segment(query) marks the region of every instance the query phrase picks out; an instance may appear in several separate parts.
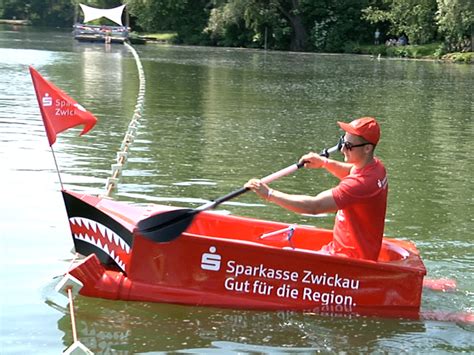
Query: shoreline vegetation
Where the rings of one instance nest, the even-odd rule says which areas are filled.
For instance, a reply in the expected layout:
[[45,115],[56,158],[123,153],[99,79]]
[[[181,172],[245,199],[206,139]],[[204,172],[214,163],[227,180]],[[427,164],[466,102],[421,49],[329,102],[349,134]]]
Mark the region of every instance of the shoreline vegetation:
[[[349,53],[370,55],[379,58],[386,57],[440,60],[459,63],[472,63],[474,48],[474,10],[471,0],[345,0],[336,1],[316,0],[274,0],[270,1],[252,0],[172,0],[82,0],[89,6],[100,9],[107,9],[126,4],[122,21],[136,33],[130,37],[130,42],[136,44],[149,42],[234,48],[243,48],[312,53]],[[29,20],[33,26],[68,27],[75,23],[82,23],[85,19],[78,0],[9,0],[0,2],[0,18]],[[113,21],[101,16],[94,25],[111,26]]]
[[[346,47],[343,54],[357,54],[368,55],[380,58],[400,58],[415,59],[434,60],[453,63],[474,64],[474,52],[453,52],[443,53],[443,43],[432,43],[430,44],[420,45],[388,46],[384,44],[376,45],[367,45],[351,44]],[[146,40],[146,42],[164,44],[174,44],[177,34],[173,32],[143,33],[138,33],[134,32],[135,35]]]
[[419,45],[389,46],[384,44],[380,45],[363,45],[354,47],[350,53],[371,55],[379,57],[391,57],[400,58],[419,59],[438,60],[455,63],[474,64],[474,52],[444,52],[444,47],[442,43],[429,43],[431,44]]
[[[416,59],[435,60],[452,63],[474,64],[474,52],[443,52],[443,43],[433,43],[422,45],[405,45],[401,46],[395,45],[390,46],[383,44],[377,45],[350,43],[344,48],[343,54],[357,54],[368,55],[380,58],[399,58]],[[153,43],[162,44],[175,44],[178,33],[169,31],[161,31],[163,32],[150,33],[132,32],[131,36],[133,44],[133,38],[137,39],[137,44]],[[4,24],[18,26],[24,26],[31,25],[30,21],[26,20],[8,19],[0,19],[0,24]]]

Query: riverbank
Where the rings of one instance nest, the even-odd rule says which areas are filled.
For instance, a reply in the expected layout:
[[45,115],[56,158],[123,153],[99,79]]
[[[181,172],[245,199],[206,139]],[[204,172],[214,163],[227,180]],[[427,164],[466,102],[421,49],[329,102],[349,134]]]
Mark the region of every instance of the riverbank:
[[[432,44],[420,45],[392,46],[380,45],[370,45],[348,44],[343,53],[352,54],[360,54],[385,57],[417,59],[438,60],[456,63],[474,64],[474,52],[456,52],[448,53],[444,51],[442,43],[430,43]],[[144,33],[136,34],[145,39],[147,43],[173,44],[177,36],[176,32],[161,32],[159,33]]]
[[172,44],[177,36],[177,32],[168,32],[150,33],[146,33],[132,32],[131,37],[135,36],[136,37],[146,40],[146,42],[164,44]]
[[0,19],[0,24],[18,25],[31,25],[31,23],[29,20],[25,20],[9,19]]
[[416,59],[442,60],[442,61],[459,63],[472,64],[474,63],[474,52],[454,52],[448,53],[443,50],[443,43],[430,43],[432,44],[420,45],[390,46],[382,45],[355,45],[351,48],[349,48],[348,53],[363,54],[385,57],[392,57]]
[[474,52],[456,52],[454,53],[450,53],[446,54],[441,57],[441,60],[449,62],[462,63],[470,64],[474,64]]

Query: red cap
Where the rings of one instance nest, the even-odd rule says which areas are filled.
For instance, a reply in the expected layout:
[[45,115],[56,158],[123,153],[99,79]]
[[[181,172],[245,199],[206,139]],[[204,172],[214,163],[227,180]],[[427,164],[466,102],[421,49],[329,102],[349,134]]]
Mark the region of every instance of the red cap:
[[337,122],[340,127],[345,131],[352,134],[359,136],[365,139],[366,141],[375,145],[377,144],[380,138],[380,127],[377,121],[372,117],[363,117],[352,121],[351,123]]

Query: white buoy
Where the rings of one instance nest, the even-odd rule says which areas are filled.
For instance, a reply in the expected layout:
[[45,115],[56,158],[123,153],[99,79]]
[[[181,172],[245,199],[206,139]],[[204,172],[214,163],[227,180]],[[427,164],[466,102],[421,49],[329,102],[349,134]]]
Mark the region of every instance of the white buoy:
[[56,286],[55,288],[56,292],[60,293],[66,297],[68,297],[68,289],[71,289],[73,296],[76,296],[79,292],[83,285],[81,281],[69,274],[66,274]]
[[[139,89],[134,112],[127,131],[121,144],[120,150],[117,154],[117,164],[125,165],[128,155],[127,157],[128,152],[136,137],[139,124],[139,119],[142,117],[144,109],[146,82],[143,67],[138,54],[134,48],[129,44],[125,42],[124,44],[131,52],[135,59],[137,69],[139,78]],[[107,180],[106,187],[106,193],[104,197],[110,197],[113,190],[117,189],[118,184],[121,171],[121,169],[116,168],[116,164],[112,164],[112,176]]]
[[123,164],[117,163],[111,165],[112,171],[112,175],[118,177],[116,178],[120,178],[122,173]]
[[93,352],[89,350],[86,346],[79,341],[77,341],[75,342],[63,352],[63,354],[68,355],[82,355],[86,354],[87,355],[94,354]]
[[118,179],[116,178],[109,177],[106,181],[106,189],[112,189],[116,188],[116,187],[118,183]]
[[73,301],[73,297],[75,297],[83,286],[82,282],[73,276],[68,273],[61,280],[56,286],[55,289],[57,292],[62,294],[69,299],[69,306],[71,318],[71,322],[73,338],[74,341],[72,345],[67,348],[63,353],[69,355],[87,355],[94,354],[86,346],[79,341],[77,335],[75,318]]
[[123,151],[119,151],[121,152],[117,152],[117,159],[116,157],[117,162],[122,163],[120,164],[125,164],[126,161],[128,157],[128,153]]

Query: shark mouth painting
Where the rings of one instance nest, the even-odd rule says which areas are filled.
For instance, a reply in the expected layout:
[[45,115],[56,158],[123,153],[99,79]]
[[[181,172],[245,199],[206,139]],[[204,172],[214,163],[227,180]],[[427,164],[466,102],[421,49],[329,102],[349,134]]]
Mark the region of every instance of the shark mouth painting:
[[64,190],[63,194],[69,219],[69,223],[76,252],[82,255],[87,256],[94,253],[104,265],[113,266],[117,267],[122,271],[126,273],[128,271],[132,244],[132,232],[123,226],[124,225],[87,202],[92,201],[83,201],[80,196]]
[[124,260],[129,260],[131,247],[116,233],[106,226],[96,221],[87,218],[79,217],[73,217],[68,219],[75,244],[79,244],[80,242],[87,243],[101,250],[106,254],[124,271],[126,271],[126,265]]

